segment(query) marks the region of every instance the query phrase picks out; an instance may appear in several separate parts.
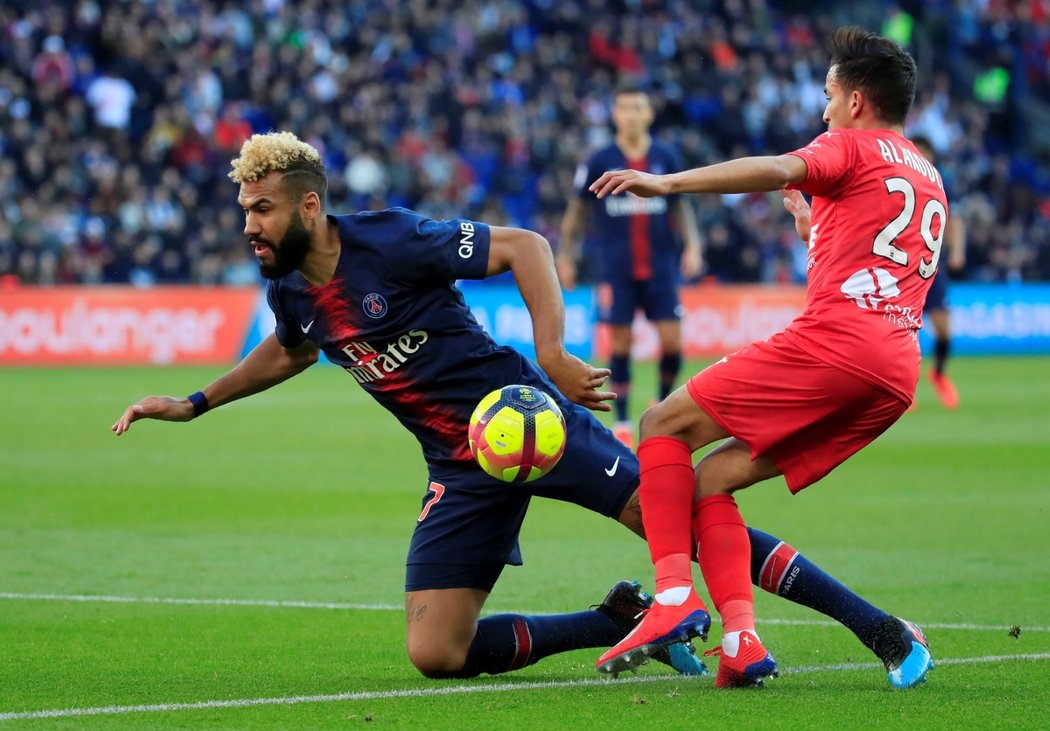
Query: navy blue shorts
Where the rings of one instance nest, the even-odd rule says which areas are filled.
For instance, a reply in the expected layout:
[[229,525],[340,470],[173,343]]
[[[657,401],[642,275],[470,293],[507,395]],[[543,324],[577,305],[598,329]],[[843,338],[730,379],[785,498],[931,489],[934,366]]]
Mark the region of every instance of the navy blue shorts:
[[531,497],[536,496],[570,502],[616,520],[639,484],[639,470],[636,455],[622,444],[585,408],[573,405],[565,411],[568,439],[564,455],[552,472],[531,483],[503,483],[475,467],[454,471],[431,469],[428,487],[406,559],[406,591],[449,588],[474,588],[490,591],[506,564],[522,565],[518,537]]
[[924,311],[929,311],[946,309],[948,302],[948,288],[949,276],[945,268],[939,268],[932,281],[928,291],[924,307]]
[[635,312],[640,309],[644,311],[646,318],[651,321],[680,320],[681,311],[678,294],[677,282],[659,277],[653,277],[647,280],[613,281],[609,282],[611,298],[608,305],[604,307],[601,317],[603,322],[614,325],[624,325],[633,322]]

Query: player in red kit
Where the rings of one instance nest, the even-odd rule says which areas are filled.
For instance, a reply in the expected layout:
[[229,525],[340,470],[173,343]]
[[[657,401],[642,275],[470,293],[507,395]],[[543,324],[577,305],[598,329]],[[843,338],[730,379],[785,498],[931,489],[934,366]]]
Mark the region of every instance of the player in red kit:
[[[640,196],[791,190],[784,198],[809,246],[806,310],[780,333],[731,354],[702,371],[640,419],[641,513],[656,573],[656,600],[639,627],[597,661],[600,670],[619,671],[682,635],[691,634],[703,605],[693,588],[689,558],[695,545],[703,575],[723,627],[716,687],[755,685],[776,673],[776,663],[758,639],[749,576],[749,540],[733,492],[782,474],[792,494],[814,483],[888,429],[910,406],[921,367],[917,336],[926,294],[937,269],[947,218],[947,202],[939,173],[902,134],[905,120],[915,94],[915,60],[896,43],[851,26],[834,33],[825,89],[828,100],[823,117],[829,128],[806,147],[781,156],[745,158],[659,177],[632,170],[608,171],[590,187],[599,197],[628,191]],[[905,688],[923,681],[932,664],[925,637],[916,626],[894,617],[887,631],[907,638],[906,651],[886,663],[891,684]],[[800,220],[805,204],[793,190],[813,196],[809,231]],[[724,442],[705,455],[694,468],[691,455],[698,448],[724,438]]]

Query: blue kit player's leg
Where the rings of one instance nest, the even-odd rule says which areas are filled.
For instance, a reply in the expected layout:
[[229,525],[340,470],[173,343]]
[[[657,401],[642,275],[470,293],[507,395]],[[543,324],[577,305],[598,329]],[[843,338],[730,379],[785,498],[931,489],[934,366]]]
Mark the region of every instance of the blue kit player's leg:
[[[614,586],[600,604],[578,613],[541,616],[502,614],[478,619],[485,601],[506,563],[522,563],[516,540],[530,499],[526,490],[513,490],[476,470],[447,474],[433,474],[409,551],[406,586],[407,647],[413,664],[427,677],[472,677],[483,673],[496,674],[527,666],[549,655],[572,650],[610,646],[631,630],[650,600],[635,582],[621,581]],[[618,516],[634,491],[623,479],[610,481],[601,503],[604,513]],[[677,648],[676,665],[683,672],[703,673],[703,664],[686,648]]]
[[[637,581],[621,581],[614,585],[600,604],[588,610],[575,613],[542,616],[509,614],[494,615],[480,620],[462,669],[455,677],[472,677],[482,673],[496,674],[531,664],[546,656],[576,649],[606,647],[616,642],[633,629],[642,613],[651,605],[652,598],[642,591]],[[658,659],[683,674],[706,675],[706,666],[697,658],[691,645],[680,643],[669,648]]]
[[632,328],[635,312],[639,305],[640,283],[627,279],[618,279],[608,283],[609,289],[609,300],[601,315],[601,320],[609,327],[610,341],[610,373],[609,388],[618,395],[613,404],[615,423],[613,429],[615,436],[630,449],[634,446],[634,431],[629,414],[629,404],[631,389],[631,349],[633,338]]
[[899,688],[910,687],[924,681],[927,671],[933,667],[926,639],[921,630],[913,624],[892,616],[863,599],[814,564],[788,544],[766,533],[749,527],[748,534],[751,546],[751,576],[753,584],[768,592],[813,609],[841,623],[853,632],[864,645],[874,652],[885,665],[890,683]]
[[656,328],[660,344],[660,355],[658,369],[658,399],[661,401],[667,398],[674,388],[682,366],[681,319],[681,310],[677,285],[668,286],[667,281],[654,278],[642,283],[641,306],[647,318]]
[[932,280],[924,307],[924,317],[932,326],[934,341],[934,363],[927,373],[928,379],[934,387],[941,402],[947,409],[954,409],[958,407],[960,400],[957,389],[947,372],[947,363],[950,352],[951,333],[950,328],[950,315],[948,309],[948,274],[942,267]]

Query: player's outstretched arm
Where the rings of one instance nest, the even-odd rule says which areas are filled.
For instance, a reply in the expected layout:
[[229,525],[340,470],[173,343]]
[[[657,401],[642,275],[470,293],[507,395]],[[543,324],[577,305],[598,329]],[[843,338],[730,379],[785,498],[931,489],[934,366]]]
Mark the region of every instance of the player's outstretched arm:
[[[259,392],[279,383],[301,372],[318,360],[318,348],[308,341],[294,348],[283,348],[272,333],[250,352],[238,365],[205,388],[202,392],[210,409]],[[197,412],[189,398],[176,398],[168,396],[149,396],[129,406],[110,429],[118,436],[129,430],[131,423],[141,419],[153,419],[165,421],[182,422],[192,420]]]
[[807,169],[806,162],[794,155],[749,157],[664,175],[653,175],[635,170],[606,171],[589,188],[599,199],[611,194],[630,192],[643,197],[690,193],[737,193],[774,191],[805,181]]
[[508,270],[512,271],[519,289],[531,316],[538,363],[567,398],[591,410],[608,411],[612,408],[606,402],[616,397],[612,392],[599,390],[609,374],[608,369],[597,369],[564,350],[564,304],[549,243],[539,234],[523,229],[491,226],[488,274],[492,276]]

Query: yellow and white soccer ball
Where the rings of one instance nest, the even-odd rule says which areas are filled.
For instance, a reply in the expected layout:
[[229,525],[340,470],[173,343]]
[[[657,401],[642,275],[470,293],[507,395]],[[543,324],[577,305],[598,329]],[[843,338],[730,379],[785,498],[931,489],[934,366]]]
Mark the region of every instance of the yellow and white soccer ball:
[[564,416],[554,400],[546,393],[533,387],[521,385],[509,385],[491,392],[480,401],[470,418],[468,434],[471,453],[486,473],[504,482],[528,482],[538,479],[553,469],[563,455],[566,443],[566,428]]

